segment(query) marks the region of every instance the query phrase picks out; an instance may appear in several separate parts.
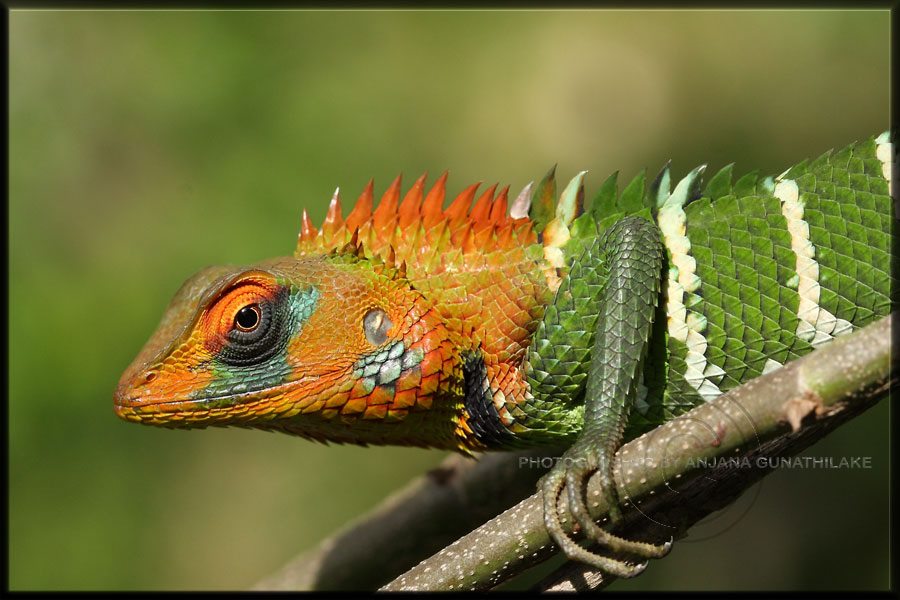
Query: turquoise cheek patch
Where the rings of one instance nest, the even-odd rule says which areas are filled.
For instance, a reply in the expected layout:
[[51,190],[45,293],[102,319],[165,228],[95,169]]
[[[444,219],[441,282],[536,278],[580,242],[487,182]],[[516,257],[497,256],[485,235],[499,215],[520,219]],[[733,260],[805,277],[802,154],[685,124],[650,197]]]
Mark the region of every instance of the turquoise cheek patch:
[[292,287],[288,302],[289,311],[292,324],[289,337],[291,338],[297,335],[300,331],[303,325],[309,318],[315,310],[320,294],[317,288],[311,287],[304,290],[299,290]]

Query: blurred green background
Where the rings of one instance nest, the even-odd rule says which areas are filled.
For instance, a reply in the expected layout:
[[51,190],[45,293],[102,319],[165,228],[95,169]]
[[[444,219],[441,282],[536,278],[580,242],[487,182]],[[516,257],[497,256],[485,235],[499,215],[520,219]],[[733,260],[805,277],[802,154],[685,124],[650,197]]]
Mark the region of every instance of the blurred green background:
[[[244,589],[439,461],[443,452],[396,448],[327,447],[287,436],[237,430],[169,431],[119,422],[112,413],[111,396],[119,376],[154,328],[167,301],[185,278],[207,264],[248,262],[292,252],[303,206],[318,224],[336,184],[352,199],[373,175],[379,193],[400,170],[408,177],[450,169],[450,194],[475,180],[506,182],[517,189],[558,162],[562,178],[589,167],[588,194],[614,169],[628,178],[645,166],[654,173],[670,157],[676,176],[705,161],[712,171],[735,160],[737,173],[757,168],[776,174],[796,161],[885,130],[889,123],[889,12],[829,11],[264,12],[14,11],[10,15],[9,585],[13,589]],[[818,456],[872,456],[872,470],[777,472],[635,580],[615,583],[613,589],[885,589],[888,585],[888,406],[886,401],[806,452]]]

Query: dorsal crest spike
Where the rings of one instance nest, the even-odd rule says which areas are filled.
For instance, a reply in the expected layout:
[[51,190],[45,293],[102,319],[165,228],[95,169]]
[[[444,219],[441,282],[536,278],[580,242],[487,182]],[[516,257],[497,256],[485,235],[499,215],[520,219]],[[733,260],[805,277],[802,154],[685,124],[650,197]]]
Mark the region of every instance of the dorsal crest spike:
[[537,239],[537,234],[534,229],[532,221],[525,219],[527,220],[521,220],[521,226],[517,227],[513,234],[517,245],[523,245],[532,243]]
[[671,159],[669,159],[651,184],[648,191],[651,199],[651,205],[658,207],[662,206],[671,193],[671,176],[670,172],[671,164]]
[[514,219],[527,218],[531,204],[532,195],[533,181],[531,181],[520,192],[510,207],[509,214],[510,218]]
[[491,243],[494,239],[494,231],[492,223],[489,222],[479,230],[473,230],[474,238],[474,247],[479,250],[485,249],[491,246]]
[[388,196],[395,197],[399,204],[399,199],[402,187],[402,171],[392,181],[388,188],[384,193],[382,197],[383,202]]
[[341,204],[340,187],[338,186],[335,190],[330,200],[329,207],[328,211],[326,215],[326,221],[330,218],[334,221],[335,215],[340,217],[341,213]]
[[388,245],[388,251],[387,256],[385,262],[391,266],[395,266],[396,262],[396,253],[393,245]]
[[703,194],[713,200],[715,200],[730,193],[734,163],[731,163],[721,168],[706,184]]
[[372,215],[374,179],[370,179],[345,221],[346,228],[352,231],[357,229],[362,224],[370,219]]
[[497,242],[499,247],[506,247],[510,246],[513,229],[513,223],[507,220],[502,226],[498,228],[497,234]]
[[452,246],[458,248],[462,248],[462,243],[472,226],[470,221],[466,220],[463,220],[450,230],[450,241]]
[[334,249],[334,254],[338,255],[351,256],[357,256],[357,248],[353,243],[347,242],[342,247]]
[[630,214],[639,211],[642,207],[647,206],[656,207],[656,199],[655,192],[646,188],[646,170],[642,169],[623,189],[616,203],[618,210],[623,211]]
[[313,239],[318,234],[317,229],[313,225],[306,209],[304,209],[301,218],[301,222],[300,241],[305,241]]
[[508,201],[509,186],[507,185],[502,189],[497,197],[494,201],[490,211],[489,220],[498,227],[503,225],[506,220],[506,216]]
[[340,194],[339,186],[335,191],[330,202],[326,216],[322,226],[322,233],[330,236],[335,234],[344,224],[342,214]]
[[618,196],[617,189],[617,183],[618,171],[615,171],[602,183],[589,208],[590,213],[595,221],[600,221],[606,216],[612,214],[615,210],[616,201]]
[[658,208],[662,209],[668,207],[677,207],[681,208],[687,205],[697,195],[699,188],[701,175],[705,171],[706,165],[701,165],[693,170],[686,176],[677,183],[675,189],[666,197]]
[[470,185],[460,192],[445,211],[442,207],[446,194],[447,173],[443,173],[425,195],[423,191],[427,175],[423,174],[401,198],[401,176],[397,177],[383,194],[380,204],[373,211],[374,183],[369,180],[346,219],[342,215],[339,191],[335,192],[324,222],[318,233],[310,222],[308,213],[303,216],[295,254],[299,256],[314,254],[340,254],[381,260],[395,266],[405,262],[414,273],[440,269],[445,257],[450,257],[445,263],[455,269],[466,253],[466,268],[489,255],[499,259],[503,251],[538,242],[532,222],[527,216],[513,219],[507,214],[509,203],[509,187],[504,187],[495,198],[498,186],[493,184],[478,197],[480,182]]
[[534,193],[529,212],[529,216],[534,225],[534,229],[537,233],[541,233],[549,221],[554,218],[555,214],[556,183],[555,178],[556,166],[555,164],[540,181]]
[[495,191],[498,185],[495,183],[485,190],[478,199],[472,209],[470,215],[470,220],[475,226],[479,228],[488,221]]
[[466,228],[460,244],[459,244],[464,254],[469,254],[477,250],[477,247],[475,239],[475,234],[471,226]]
[[470,185],[460,192],[444,212],[444,216],[452,226],[454,226],[464,221],[471,205],[476,192],[481,183],[481,181]]
[[437,180],[427,195],[422,205],[421,212],[423,223],[426,229],[431,227],[442,219],[443,205],[445,197],[446,183],[449,171],[445,171]]
[[404,197],[398,209],[399,225],[402,229],[417,219],[420,215],[420,211],[426,174],[422,174],[414,183]]
[[354,229],[348,240],[345,236],[344,239],[347,239],[347,241],[341,245],[335,247],[334,253],[339,255],[352,256],[361,259],[367,258],[366,256],[365,249],[359,240],[359,229]]
[[572,224],[575,218],[580,215],[583,210],[584,189],[583,185],[584,177],[587,171],[581,171],[569,182],[561,194],[556,209],[556,217],[567,226]]
[[396,217],[402,181],[402,173],[396,177],[382,196],[373,216],[373,223],[376,229],[381,230],[384,228]]
[[446,183],[450,172],[446,169],[437,179],[428,193],[425,198],[424,203],[433,202],[435,198],[443,197],[445,195]]

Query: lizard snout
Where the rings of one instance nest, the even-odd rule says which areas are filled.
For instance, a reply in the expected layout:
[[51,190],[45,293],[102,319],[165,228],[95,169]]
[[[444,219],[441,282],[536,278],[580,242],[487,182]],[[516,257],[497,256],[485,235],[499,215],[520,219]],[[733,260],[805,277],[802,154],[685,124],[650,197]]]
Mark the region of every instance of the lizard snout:
[[133,375],[126,373],[118,383],[114,396],[114,411],[119,417],[129,420],[139,420],[138,416],[134,413],[134,409],[146,403],[146,388],[140,384],[151,383],[157,378],[157,372],[151,369]]
[[141,421],[141,413],[154,412],[162,408],[161,404],[167,399],[166,395],[159,384],[161,384],[160,369],[152,368],[131,369],[123,375],[118,384],[114,394],[114,411],[121,418],[132,421]]

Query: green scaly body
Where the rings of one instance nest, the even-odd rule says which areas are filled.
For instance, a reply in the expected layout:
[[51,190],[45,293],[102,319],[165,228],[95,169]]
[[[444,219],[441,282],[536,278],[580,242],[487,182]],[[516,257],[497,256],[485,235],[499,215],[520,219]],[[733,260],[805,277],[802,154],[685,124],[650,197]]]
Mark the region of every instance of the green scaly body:
[[747,175],[732,184],[730,164],[700,188],[700,168],[669,190],[667,170],[646,190],[642,176],[635,179],[618,196],[613,176],[604,184],[588,212],[574,220],[565,250],[570,262],[569,273],[541,322],[528,356],[528,380],[535,397],[522,407],[529,418],[522,420],[529,431],[510,439],[509,445],[522,446],[521,440],[569,439],[581,430],[584,391],[600,306],[604,273],[595,267],[603,247],[602,232],[627,215],[639,215],[659,224],[666,252],[658,311],[643,368],[628,437],[657,425],[814,349],[818,346],[890,312],[890,248],[892,212],[883,162],[876,155],[877,141],[871,139],[791,168],[778,178]]

